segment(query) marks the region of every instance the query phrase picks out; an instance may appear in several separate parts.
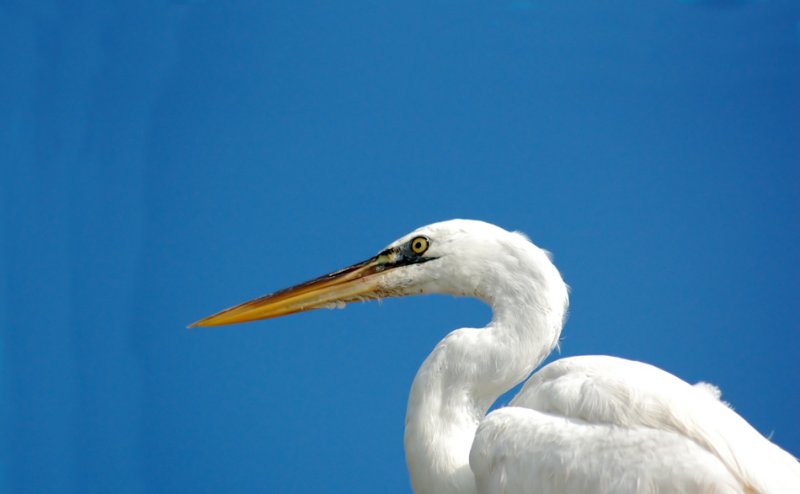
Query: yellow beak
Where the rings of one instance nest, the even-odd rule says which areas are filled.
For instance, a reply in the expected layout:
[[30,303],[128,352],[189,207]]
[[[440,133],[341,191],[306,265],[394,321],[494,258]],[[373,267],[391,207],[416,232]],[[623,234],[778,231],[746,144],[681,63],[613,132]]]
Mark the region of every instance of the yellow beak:
[[386,297],[392,295],[382,282],[387,271],[399,265],[395,260],[398,256],[396,251],[385,251],[377,256],[343,269],[277,292],[260,297],[222,311],[193,323],[189,327],[217,326],[240,323],[282,316],[320,308],[333,307],[350,302]]

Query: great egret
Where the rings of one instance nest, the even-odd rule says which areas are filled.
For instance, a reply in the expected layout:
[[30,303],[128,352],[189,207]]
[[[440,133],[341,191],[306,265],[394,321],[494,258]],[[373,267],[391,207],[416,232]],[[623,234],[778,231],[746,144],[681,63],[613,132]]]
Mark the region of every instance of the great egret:
[[605,356],[588,356],[560,359],[535,373],[508,406],[485,414],[500,395],[525,379],[557,345],[568,303],[568,288],[547,254],[523,236],[480,221],[454,220],[427,225],[395,241],[375,257],[333,273],[245,303],[196,322],[193,327],[239,323],[376,298],[435,293],[475,297],[492,306],[493,320],[484,329],[464,328],[450,332],[424,361],[413,382],[407,409],[405,437],[406,459],[415,493],[655,493],[800,494],[800,465],[793,457],[765,438],[719,399],[719,392],[711,385],[691,385],[666,372],[643,363]]

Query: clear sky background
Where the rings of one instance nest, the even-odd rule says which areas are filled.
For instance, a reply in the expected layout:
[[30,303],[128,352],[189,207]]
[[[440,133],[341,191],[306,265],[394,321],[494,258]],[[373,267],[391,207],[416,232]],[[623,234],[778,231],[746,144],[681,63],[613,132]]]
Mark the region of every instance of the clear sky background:
[[477,218],[522,231],[551,252],[572,290],[571,313],[561,341],[561,355],[610,354],[653,363],[687,380],[716,382],[738,413],[795,455],[800,454],[800,324],[800,3],[793,1],[539,1],[325,2],[0,0],[0,336],[0,491],[9,493],[282,492],[408,493],[402,440],[406,399],[416,369],[437,341],[453,328],[487,323],[490,310],[475,301],[438,296],[396,299],[227,328],[187,330],[185,325],[219,309],[361,260],[417,226],[454,217]]

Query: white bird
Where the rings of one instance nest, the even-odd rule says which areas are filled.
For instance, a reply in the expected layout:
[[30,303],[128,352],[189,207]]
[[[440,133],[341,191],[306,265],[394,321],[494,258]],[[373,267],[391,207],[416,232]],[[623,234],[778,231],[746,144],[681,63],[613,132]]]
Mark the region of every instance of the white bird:
[[248,302],[196,322],[196,327],[231,324],[382,297],[437,293],[478,298],[491,306],[494,317],[485,329],[463,328],[451,332],[436,346],[415,375],[408,403],[405,434],[406,459],[415,494],[475,493],[604,494],[651,493],[800,494],[800,462],[764,437],[719,399],[719,392],[709,384],[691,385],[670,374],[647,364],[606,356],[581,356],[554,361],[531,376],[509,406],[485,414],[498,397],[530,375],[557,345],[568,305],[568,289],[546,251],[534,245],[525,236],[480,221],[452,220],[425,226],[395,241],[375,257],[336,272]]

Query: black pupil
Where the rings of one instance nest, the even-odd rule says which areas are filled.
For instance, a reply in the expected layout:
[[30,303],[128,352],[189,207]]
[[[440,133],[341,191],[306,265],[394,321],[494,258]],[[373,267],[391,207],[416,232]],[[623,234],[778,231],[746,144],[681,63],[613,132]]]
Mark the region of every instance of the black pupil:
[[420,241],[418,241],[414,243],[415,250],[420,250],[422,247],[422,242]]

